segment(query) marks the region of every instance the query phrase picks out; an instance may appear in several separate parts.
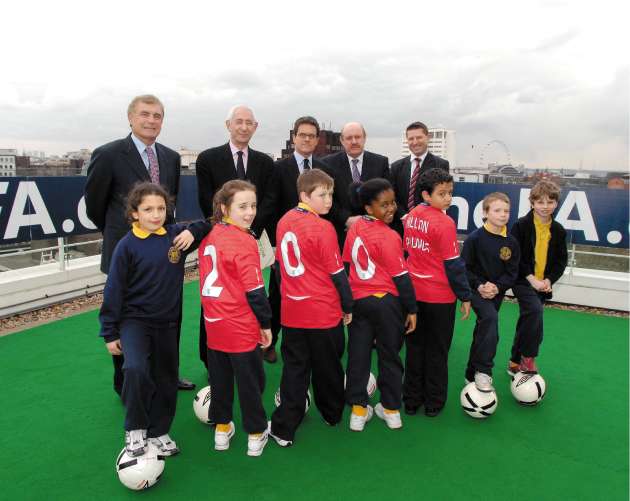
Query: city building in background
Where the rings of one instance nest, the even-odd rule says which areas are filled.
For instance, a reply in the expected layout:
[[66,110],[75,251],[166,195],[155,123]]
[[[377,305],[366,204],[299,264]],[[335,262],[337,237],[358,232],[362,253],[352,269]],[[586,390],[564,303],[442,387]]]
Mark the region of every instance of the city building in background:
[[177,151],[181,158],[181,165],[183,169],[196,170],[196,164],[197,158],[200,152],[201,151],[195,150],[191,150],[184,147],[180,147]]
[[[456,165],[456,131],[443,128],[429,128],[429,138],[428,150],[433,154],[449,161],[450,166],[453,167]],[[402,148],[401,152],[403,157],[408,156],[410,153],[406,137],[406,132],[402,132]]]

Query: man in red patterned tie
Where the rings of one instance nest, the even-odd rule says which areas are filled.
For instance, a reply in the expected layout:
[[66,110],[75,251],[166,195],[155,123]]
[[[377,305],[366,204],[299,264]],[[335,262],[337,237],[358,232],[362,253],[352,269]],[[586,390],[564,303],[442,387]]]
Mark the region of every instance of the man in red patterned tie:
[[[127,110],[131,132],[127,137],[110,142],[95,149],[90,160],[85,187],[85,199],[87,215],[102,233],[103,237],[101,256],[101,271],[107,275],[112,254],[117,243],[130,229],[126,214],[126,197],[136,183],[150,181],[163,186],[176,202],[178,192],[181,163],[180,154],[155,141],[161,131],[164,118],[164,106],[155,95],[141,95],[132,99]],[[115,370],[114,377],[114,390],[120,394],[123,380],[122,368],[123,356],[113,356]],[[180,382],[180,389],[193,389],[195,385],[183,379]],[[165,220],[167,224],[174,222],[174,214],[170,213]]]
[[428,149],[430,135],[427,126],[421,122],[413,122],[406,128],[406,137],[409,149],[411,154],[391,164],[391,182],[394,187],[398,207],[396,217],[392,227],[402,235],[402,229],[401,218],[422,201],[418,187],[417,180],[421,174],[432,168],[441,168],[449,172],[449,162],[432,154]]

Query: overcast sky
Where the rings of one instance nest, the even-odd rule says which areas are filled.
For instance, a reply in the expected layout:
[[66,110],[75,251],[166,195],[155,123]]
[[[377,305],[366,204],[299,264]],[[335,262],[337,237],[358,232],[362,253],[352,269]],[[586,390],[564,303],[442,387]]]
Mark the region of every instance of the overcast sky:
[[[214,2],[176,1],[38,2],[23,0],[2,7],[0,100],[0,148],[36,149],[58,154],[83,147],[92,148],[127,134],[126,106],[133,95],[154,92],[166,105],[166,118],[159,141],[175,149],[182,146],[200,150],[226,142],[225,115],[230,106],[243,102],[254,108],[260,125],[251,146],[278,155],[294,119],[308,113],[337,130],[345,121],[363,121],[368,133],[367,149],[388,155],[392,161],[400,157],[402,130],[414,120],[457,130],[457,165],[478,165],[484,146],[496,139],[508,146],[512,163],[535,167],[628,170],[629,62],[628,13],[622,2],[608,0],[593,2],[558,1],[401,2],[394,0],[373,3],[351,2]],[[492,145],[486,151],[486,160],[504,162],[506,153]]]

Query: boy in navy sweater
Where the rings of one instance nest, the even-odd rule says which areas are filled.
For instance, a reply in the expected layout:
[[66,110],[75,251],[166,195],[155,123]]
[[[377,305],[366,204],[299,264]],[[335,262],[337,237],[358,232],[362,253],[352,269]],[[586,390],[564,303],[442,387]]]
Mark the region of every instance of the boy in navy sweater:
[[126,408],[125,431],[125,447],[130,456],[140,456],[146,452],[147,438],[165,455],[172,456],[180,451],[168,434],[175,413],[178,377],[178,360],[177,337],[181,308],[185,255],[195,249],[211,228],[209,223],[202,221],[186,226],[178,224],[164,226],[169,197],[163,187],[146,181],[133,188],[128,197],[127,212],[132,223],[132,230],[123,237],[115,248],[104,292],[104,298],[100,313],[101,335],[106,341],[108,351],[113,355],[124,354],[124,380],[121,397]]
[[520,252],[519,245],[515,238],[507,234],[507,225],[510,214],[510,200],[504,193],[494,192],[483,198],[482,207],[485,224],[469,235],[464,243],[462,256],[466,263],[467,273],[472,293],[472,307],[477,317],[473,333],[473,338],[465,378],[467,382],[474,381],[476,386],[480,391],[489,392],[494,390],[492,383],[492,370],[498,342],[498,313],[506,291],[512,287],[517,277]]

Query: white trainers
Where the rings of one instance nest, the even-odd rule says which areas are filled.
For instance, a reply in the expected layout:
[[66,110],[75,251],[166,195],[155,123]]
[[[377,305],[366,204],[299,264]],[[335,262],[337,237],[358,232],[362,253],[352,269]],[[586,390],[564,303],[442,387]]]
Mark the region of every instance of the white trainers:
[[232,421],[229,423],[230,429],[228,432],[220,432],[215,430],[215,438],[214,436],[215,444],[215,450],[225,450],[229,449],[230,441],[233,436],[234,436],[235,432],[235,426]]
[[284,448],[292,446],[293,442],[289,440],[285,440],[272,434],[271,431],[271,421],[268,421],[268,435],[272,437],[278,445]]
[[398,429],[402,428],[402,422],[400,412],[390,413],[386,413],[384,408],[380,402],[375,407],[375,413],[380,419],[384,420],[387,425],[389,429]]
[[261,434],[254,435],[250,434],[248,440],[248,446],[247,455],[250,456],[256,457],[261,455],[268,441],[269,434],[267,429]]
[[126,451],[130,456],[137,457],[143,455],[146,451],[147,441],[146,436],[148,431],[144,429],[136,429],[138,430],[125,431],[125,445]]
[[349,423],[350,430],[359,432],[364,430],[365,424],[373,418],[374,411],[371,405],[367,405],[367,414],[364,416],[357,415],[353,411],[350,416],[350,425]]
[[165,456],[172,456],[177,455],[180,451],[176,444],[170,437],[167,433],[163,435],[158,437],[153,437],[148,440],[157,447],[160,452]]
[[480,372],[476,372],[474,379],[475,385],[478,390],[482,392],[490,392],[494,391],[493,382],[492,377],[484,373]]

